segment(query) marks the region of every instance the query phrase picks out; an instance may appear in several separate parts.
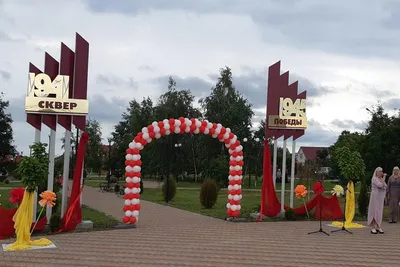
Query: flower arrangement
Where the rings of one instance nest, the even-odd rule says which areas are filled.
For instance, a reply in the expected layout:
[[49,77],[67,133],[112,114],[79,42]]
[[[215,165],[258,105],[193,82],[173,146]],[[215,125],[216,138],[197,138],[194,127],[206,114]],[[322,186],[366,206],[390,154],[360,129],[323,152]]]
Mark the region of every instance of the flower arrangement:
[[43,192],[40,195],[41,199],[39,202],[39,204],[42,208],[33,227],[31,231],[31,235],[35,228],[39,220],[39,219],[45,208],[47,206],[53,207],[55,204],[56,198],[56,194],[53,192],[48,190]]
[[307,215],[308,219],[309,217],[309,215],[305,200],[305,196],[306,197],[308,192],[306,187],[303,185],[297,185],[294,191],[296,197],[303,200],[303,202]]
[[344,191],[343,187],[339,185],[335,185],[332,190],[331,193],[333,195],[335,195],[339,197],[342,195],[344,195]]
[[18,187],[13,189],[12,189],[9,194],[9,202],[12,204],[17,206],[18,207],[22,202],[24,194],[25,189],[22,187]]

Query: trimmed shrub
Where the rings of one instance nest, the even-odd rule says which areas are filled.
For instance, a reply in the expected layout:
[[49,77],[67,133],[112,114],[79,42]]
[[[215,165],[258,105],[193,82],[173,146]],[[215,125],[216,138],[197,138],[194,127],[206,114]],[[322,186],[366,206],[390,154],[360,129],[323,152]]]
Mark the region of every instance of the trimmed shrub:
[[361,216],[366,217],[367,215],[369,202],[368,189],[367,183],[365,177],[363,181],[361,181],[361,183],[360,192],[358,196],[358,209]]
[[285,215],[285,219],[289,221],[295,221],[296,219],[296,217],[293,209],[290,208],[286,210],[284,214]]
[[215,204],[217,200],[218,194],[218,187],[215,181],[215,180],[208,179],[203,182],[203,183],[201,187],[200,196],[200,200],[201,204],[204,208],[208,209],[212,208]]
[[[162,190],[163,196],[165,201],[169,202],[170,201],[175,197],[177,188],[177,184],[174,178],[172,177],[168,177],[170,178],[166,178],[165,181],[162,186]],[[166,183],[167,185],[166,179],[168,179],[168,180],[169,191],[167,196]]]

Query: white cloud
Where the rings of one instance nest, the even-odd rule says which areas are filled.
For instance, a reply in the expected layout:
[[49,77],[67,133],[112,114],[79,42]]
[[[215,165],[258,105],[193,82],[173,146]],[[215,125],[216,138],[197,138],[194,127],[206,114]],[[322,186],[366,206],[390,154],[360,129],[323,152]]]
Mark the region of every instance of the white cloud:
[[[326,6],[310,0],[300,4],[294,0],[292,9],[285,8],[281,2],[273,1],[274,9],[269,10],[267,2],[259,1],[240,6],[240,1],[232,1],[228,9],[221,9],[219,1],[204,1],[193,6],[170,7],[177,1],[171,1],[171,6],[155,1],[148,1],[135,12],[120,4],[133,2],[96,1],[96,13],[87,6],[88,1],[70,0],[67,5],[62,1],[38,1],[17,0],[0,2],[0,67],[0,71],[11,74],[7,80],[0,76],[0,90],[4,91],[12,106],[10,110],[20,114],[15,114],[15,140],[19,150],[27,152],[34,133],[32,127],[23,122],[23,105],[21,100],[26,91],[28,61],[43,69],[44,50],[58,59],[60,42],[64,42],[73,50],[75,32],[79,32],[90,44],[89,95],[92,105],[114,105],[115,109],[110,110],[108,114],[92,111],[92,115],[102,123],[105,139],[119,118],[116,114],[121,110],[120,102],[150,96],[155,100],[165,86],[154,83],[158,78],[173,75],[188,83],[188,77],[197,78],[196,85],[203,86],[202,80],[210,82],[210,74],[217,74],[218,69],[226,65],[230,66],[235,76],[242,78],[250,73],[266,73],[266,67],[282,59],[282,68],[306,79],[317,88],[322,86],[330,89],[333,93],[317,96],[308,110],[309,118],[323,125],[324,130],[334,129],[335,134],[341,130],[331,124],[335,120],[362,122],[369,118],[364,106],[376,103],[379,92],[390,92],[380,94],[380,100],[385,101],[400,95],[400,84],[396,78],[400,69],[398,64],[399,54],[393,47],[398,47],[399,38],[394,35],[386,49],[384,45],[388,35],[399,31],[393,27],[389,28],[382,23],[390,20],[389,12],[381,2],[371,1],[370,5],[350,5],[348,9],[339,3]],[[237,88],[246,96],[246,85],[256,88],[256,84],[240,79],[243,88]],[[280,11],[289,10],[279,16],[270,10]],[[43,142],[48,131],[44,125]],[[57,153],[61,152],[61,142],[57,147]],[[59,126],[58,138],[63,135]],[[311,136],[312,127],[306,133]],[[260,92],[260,96],[264,98],[265,92]],[[365,30],[370,27],[372,34]]]

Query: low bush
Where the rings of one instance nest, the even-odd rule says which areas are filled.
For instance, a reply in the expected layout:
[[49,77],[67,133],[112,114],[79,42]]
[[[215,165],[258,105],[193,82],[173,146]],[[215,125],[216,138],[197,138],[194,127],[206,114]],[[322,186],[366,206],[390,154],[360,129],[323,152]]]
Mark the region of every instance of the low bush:
[[200,195],[200,199],[201,205],[205,208],[209,209],[212,208],[215,204],[217,200],[218,196],[218,186],[215,181],[215,180],[208,179],[203,182],[203,183],[201,187]]

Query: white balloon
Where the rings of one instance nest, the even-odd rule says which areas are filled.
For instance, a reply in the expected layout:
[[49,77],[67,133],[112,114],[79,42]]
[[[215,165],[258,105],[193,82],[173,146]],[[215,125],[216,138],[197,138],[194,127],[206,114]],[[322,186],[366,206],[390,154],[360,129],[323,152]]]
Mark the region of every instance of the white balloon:
[[125,157],[126,160],[132,160],[133,155],[131,154],[127,154]]
[[217,125],[217,129],[221,129],[222,127],[222,126],[219,122]]
[[135,198],[131,200],[131,204],[134,205],[136,205],[140,203],[140,200]]
[[165,119],[162,121],[164,125],[169,123],[169,120],[167,119]]
[[231,209],[232,211],[236,211],[237,210],[237,206],[235,205],[231,205]]
[[132,210],[132,216],[134,217],[138,217],[139,215],[139,211],[138,210],[134,210],[133,212]]
[[230,144],[225,144],[226,149],[227,148],[230,148]]
[[202,127],[201,126],[201,122],[200,121],[196,119],[195,122],[195,126],[198,128]]
[[179,134],[180,132],[180,128],[179,127],[175,127],[174,132],[175,134]]
[[213,125],[212,123],[208,123],[207,126],[208,129],[210,129],[214,126]]
[[233,186],[233,190],[239,190],[240,189],[240,185],[236,184],[234,185]]
[[237,206],[237,210],[241,210],[241,205],[235,205]]
[[138,217],[134,217],[136,218],[136,224],[138,221]]
[[205,127],[204,134],[209,134],[209,130],[210,129],[206,128]]
[[242,195],[239,195],[239,200],[243,199],[242,198]]
[[233,175],[233,180],[237,181],[241,179],[241,176],[235,175],[234,177]]
[[234,195],[233,198],[233,200],[237,201],[241,199],[240,198],[239,195]]
[[124,190],[125,194],[130,194],[132,192],[130,188],[125,188]]
[[185,121],[186,126],[190,127],[192,125],[192,121],[186,118]]
[[127,200],[124,201],[124,204],[127,206],[131,205],[131,201],[127,199]]
[[194,134],[199,134],[200,131],[199,128],[197,128],[194,130]]
[[231,204],[229,203],[227,203],[226,206],[227,209],[230,209],[231,208]]
[[170,129],[170,125],[168,123],[164,123],[164,128],[165,130],[169,130]]
[[132,167],[130,166],[126,166],[125,169],[126,172],[132,172]]
[[147,127],[143,127],[142,130],[143,133],[148,133],[148,128]]
[[242,146],[240,145],[236,147],[235,150],[237,152],[243,151],[242,150]]
[[135,166],[132,168],[133,172],[140,172],[141,171],[141,167],[139,166]]
[[181,125],[181,121],[179,120],[175,120],[175,127],[180,127]]
[[236,143],[236,139],[234,138],[233,137],[230,141],[231,146],[232,145]]
[[230,200],[234,199],[234,196],[230,194],[228,196],[229,201]]
[[129,177],[126,177],[125,181],[127,182],[125,183],[129,183],[133,182],[133,179]]
[[234,170],[234,166],[229,166],[229,170],[232,171]]
[[137,188],[139,192],[138,193],[142,192],[141,191],[141,189],[139,188]]
[[148,143],[151,143],[152,142],[152,138],[150,138],[146,139],[147,144]]
[[148,133],[143,133],[143,137],[142,135],[143,139],[145,139],[146,140],[150,138]]
[[155,126],[154,129],[154,133],[156,133],[156,134],[160,132],[160,128],[157,126]]
[[171,131],[170,130],[166,130],[165,135],[168,135],[166,136],[170,135]]
[[140,160],[141,156],[138,154],[134,154],[136,155],[132,155],[132,160],[136,161]]
[[190,127],[186,127],[185,130],[186,133],[189,133],[190,131]]
[[228,177],[229,182],[230,180],[231,182],[234,178],[234,176],[230,175]]
[[214,138],[216,138],[218,135],[214,133],[212,136]]
[[153,121],[151,125],[154,127],[158,125],[158,123],[159,122]]
[[134,142],[130,142],[129,144],[129,148],[132,149],[136,148],[135,147],[135,143]]
[[132,216],[132,212],[129,210],[125,212],[125,216],[131,217]]
[[216,128],[215,133],[215,134],[219,135],[221,131],[221,128]]
[[226,133],[229,133],[227,134],[231,133],[231,129],[230,128],[226,128]]
[[231,185],[229,185],[228,188],[228,190],[233,190],[233,186]]
[[157,139],[161,138],[161,134],[160,133],[156,133],[155,136],[156,140]]
[[229,139],[229,133],[225,133],[223,137],[225,139]]
[[243,168],[240,166],[236,165],[235,167],[234,165],[234,170],[237,171],[241,170]]
[[135,183],[139,183],[140,182],[140,178],[138,177],[132,177],[132,182]]
[[140,189],[135,187],[133,188],[132,189],[132,193],[135,194],[139,193],[140,191]]

